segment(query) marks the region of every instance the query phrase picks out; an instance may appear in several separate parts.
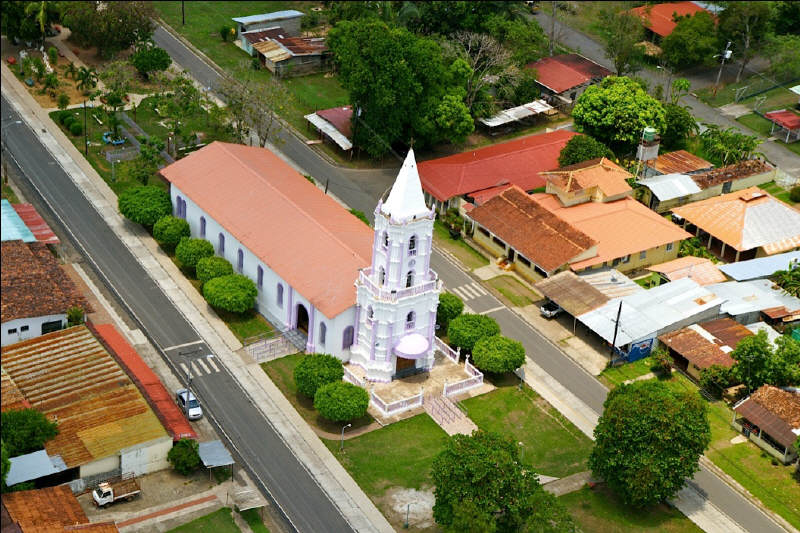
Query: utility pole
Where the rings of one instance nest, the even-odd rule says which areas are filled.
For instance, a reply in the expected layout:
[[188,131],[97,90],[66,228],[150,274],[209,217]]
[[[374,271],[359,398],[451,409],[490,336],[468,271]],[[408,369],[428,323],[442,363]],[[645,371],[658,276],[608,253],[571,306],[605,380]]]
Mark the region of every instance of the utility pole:
[[551,5],[551,26],[549,48],[549,55],[552,57],[554,54],[555,26],[556,16],[556,6],[557,2],[552,0]]
[[185,25],[185,5],[184,0],[182,0],[181,3],[182,21],[182,25]]
[[611,349],[610,353],[612,362],[614,357],[615,347],[619,326],[621,314],[622,305],[622,301],[620,301],[615,326],[612,344],[611,345]]
[[715,88],[719,86],[720,81],[723,68],[726,60],[731,58],[732,52],[730,49],[731,43],[732,42],[728,41],[725,50],[720,54],[716,57],[721,57],[721,63],[719,71],[716,79]]
[[86,99],[83,103],[84,125],[84,134],[85,140],[84,144],[85,150],[85,156],[88,157],[88,127],[87,118]]

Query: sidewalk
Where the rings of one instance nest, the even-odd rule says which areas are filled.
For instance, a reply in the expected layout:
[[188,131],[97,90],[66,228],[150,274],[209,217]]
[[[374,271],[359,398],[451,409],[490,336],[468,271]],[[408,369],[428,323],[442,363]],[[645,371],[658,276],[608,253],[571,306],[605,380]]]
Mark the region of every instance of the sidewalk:
[[257,364],[234,353],[242,347],[224,323],[215,316],[201,296],[142,228],[122,219],[117,210],[117,199],[113,192],[20,84],[4,63],[2,69],[2,84],[7,97],[25,119],[44,144],[125,244],[166,294],[196,328],[201,337],[214,351],[224,365],[252,397],[253,403],[273,426],[331,499],[356,531],[394,531],[388,522],[308,426]]

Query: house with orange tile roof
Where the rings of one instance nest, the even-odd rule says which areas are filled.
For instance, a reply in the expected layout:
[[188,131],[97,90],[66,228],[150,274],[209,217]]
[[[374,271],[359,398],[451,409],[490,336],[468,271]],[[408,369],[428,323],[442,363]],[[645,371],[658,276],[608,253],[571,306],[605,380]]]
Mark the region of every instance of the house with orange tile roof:
[[755,258],[800,249],[800,211],[784,203],[757,187],[751,187],[743,190],[696,202],[673,209],[673,214],[681,218],[683,227],[700,238],[710,251],[729,262]]
[[230,260],[236,271],[254,280],[258,289],[256,308],[261,315],[307,350],[328,353],[364,367],[368,380],[385,381],[410,373],[427,370],[433,365],[435,317],[441,282],[430,268],[434,212],[426,205],[414,156],[410,151],[387,197],[376,206],[374,231],[268,149],[215,142],[162,169],[160,173],[169,183],[175,215],[188,221],[192,236],[212,241],[217,254]]
[[753,335],[752,331],[743,325],[730,318],[722,318],[699,324],[693,324],[685,328],[660,335],[658,339],[668,350],[677,368],[681,369],[696,380],[700,379],[702,371],[715,365],[730,368],[734,365],[736,361],[729,355],[742,339]]
[[640,17],[648,34],[649,39],[657,43],[672,33],[677,24],[676,17],[684,17],[693,16],[699,12],[707,12],[707,10],[696,2],[686,1],[655,4],[650,4],[631,9],[630,12],[636,16]]
[[727,279],[714,262],[706,258],[690,256],[686,256],[670,261],[650,266],[647,270],[661,274],[663,279],[668,282],[687,277],[692,279],[700,285],[706,285],[725,282]]
[[560,168],[556,170],[540,173],[546,180],[546,193],[556,195],[561,203],[566,207],[586,202],[609,202],[621,199],[633,192],[626,180],[632,177],[630,173],[605,157],[603,157]]
[[795,449],[795,443],[800,432],[800,393],[795,390],[785,390],[768,384],[763,386],[735,405],[732,426],[743,434],[770,455],[778,459],[784,464],[789,464],[796,459],[800,450]]
[[76,497],[67,485],[60,485],[41,489],[11,492],[2,495],[3,521],[3,532],[10,531],[15,531],[35,533],[52,533],[76,531],[92,533],[117,533],[118,529],[113,522],[90,522]]

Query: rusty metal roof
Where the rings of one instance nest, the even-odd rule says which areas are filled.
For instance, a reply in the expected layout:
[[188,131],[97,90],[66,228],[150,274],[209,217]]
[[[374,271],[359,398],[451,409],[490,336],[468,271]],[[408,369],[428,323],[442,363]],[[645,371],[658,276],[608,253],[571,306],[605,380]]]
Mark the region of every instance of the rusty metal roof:
[[650,166],[663,174],[685,174],[701,170],[713,168],[713,164],[685,150],[677,150],[679,151],[670,152],[659,155],[652,165]]
[[24,397],[19,389],[11,378],[3,368],[0,368],[0,373],[2,378],[0,381],[1,386],[0,393],[0,410],[5,411],[11,409],[18,409],[29,408],[30,405]]
[[[757,160],[747,160],[737,163],[690,176],[701,189],[705,189],[726,182],[749,177],[757,174],[771,172],[774,168],[765,161]],[[764,180],[769,182],[769,179]]]
[[792,446],[797,438],[795,431],[800,431],[800,394],[791,392],[769,385],[764,385],[733,408],[736,412],[759,427],[781,445]]
[[696,327],[688,327],[680,330],[671,332],[658,337],[661,342],[699,368],[704,369],[714,365],[719,365],[729,368],[733,366],[735,360],[718,345],[699,332]]
[[721,318],[700,324],[700,326],[711,334],[722,343],[722,345],[728,346],[732,349],[735,348],[742,339],[753,335],[752,331],[743,325],[730,318]]
[[19,524],[23,531],[39,531],[40,527],[49,526],[51,531],[61,531],[63,527],[90,523],[77,499],[66,484],[42,489],[12,492],[2,495],[2,501],[11,519]]
[[609,301],[608,297],[588,282],[570,271],[564,271],[536,283],[535,288],[545,296],[556,303],[572,316],[578,316],[597,308]]

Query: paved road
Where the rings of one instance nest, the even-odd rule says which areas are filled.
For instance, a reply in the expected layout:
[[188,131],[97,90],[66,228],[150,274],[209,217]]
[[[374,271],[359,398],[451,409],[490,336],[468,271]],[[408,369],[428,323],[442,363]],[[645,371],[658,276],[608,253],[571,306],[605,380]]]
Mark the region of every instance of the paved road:
[[[607,390],[602,384],[493,296],[482,292],[477,281],[435,249],[430,264],[449,289],[467,287],[459,292],[473,296],[466,303],[477,313],[503,308],[488,314],[497,320],[505,334],[523,343],[528,357],[597,413],[601,413]],[[330,190],[350,206],[371,215],[379,197],[392,183],[395,175],[382,171],[346,171],[329,163],[311,148],[286,131],[286,142],[279,148],[286,157],[318,179],[330,181]],[[776,524],[712,473],[703,469],[693,478],[697,485],[717,507],[750,532],[783,532]],[[184,44],[162,28],[158,28],[155,34],[156,43],[167,50],[176,62],[203,83],[212,87],[219,74],[186,48]]]
[[285,512],[298,531],[313,533],[323,531],[347,532],[352,530],[337,509],[230,374],[220,364],[198,357],[211,353],[192,326],[165,295],[30,129],[23,123],[15,123],[20,117],[2,96],[3,137],[8,150],[14,157],[29,186],[35,190],[54,216],[65,228],[89,262],[120,301],[135,318],[154,344],[164,350],[168,363],[184,381],[188,378],[185,368],[192,366],[193,387],[216,423],[218,431],[226,437],[229,448],[237,452],[240,464],[244,464],[263,490],[267,489]]

